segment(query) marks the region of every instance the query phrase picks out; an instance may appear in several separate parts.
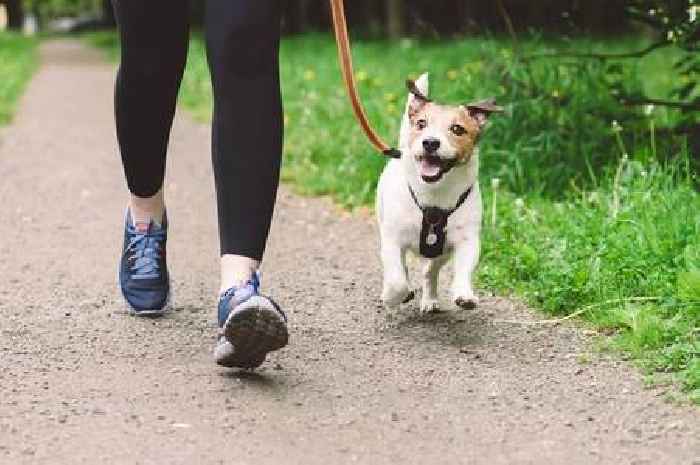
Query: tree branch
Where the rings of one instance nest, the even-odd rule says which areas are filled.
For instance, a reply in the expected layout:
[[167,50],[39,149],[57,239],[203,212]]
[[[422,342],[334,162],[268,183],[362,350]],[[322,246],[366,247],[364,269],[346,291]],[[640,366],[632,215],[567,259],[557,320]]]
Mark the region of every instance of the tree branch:
[[526,60],[545,58],[570,58],[593,59],[617,59],[640,58],[648,54],[657,49],[671,45],[671,42],[667,40],[661,40],[663,41],[656,42],[640,50],[632,52],[607,54],[603,53],[570,53],[566,52],[554,53],[548,53],[529,55],[522,58]]
[[700,102],[692,102],[674,101],[651,98],[631,98],[621,97],[620,99],[623,104],[630,105],[655,105],[687,110],[693,110],[700,111]]
[[519,43],[515,29],[510,16],[507,10],[504,5],[502,0],[497,0],[497,6],[502,17],[506,25],[506,27],[512,40],[516,55],[519,49]]

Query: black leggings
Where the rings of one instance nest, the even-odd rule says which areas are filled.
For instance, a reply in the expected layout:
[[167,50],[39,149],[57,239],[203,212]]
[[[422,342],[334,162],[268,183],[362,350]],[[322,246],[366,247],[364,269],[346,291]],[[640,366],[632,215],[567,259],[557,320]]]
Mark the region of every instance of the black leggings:
[[[217,198],[221,253],[240,255],[260,260],[264,251],[273,212],[279,178],[283,131],[279,78],[280,0],[208,0],[205,23],[208,61],[213,84],[214,102],[212,137],[212,157]],[[158,192],[164,181],[167,147],[179,88],[187,56],[189,32],[189,0],[113,0],[121,38],[121,63],[116,80],[115,107],[118,140],[129,189],[136,196],[149,197]]]

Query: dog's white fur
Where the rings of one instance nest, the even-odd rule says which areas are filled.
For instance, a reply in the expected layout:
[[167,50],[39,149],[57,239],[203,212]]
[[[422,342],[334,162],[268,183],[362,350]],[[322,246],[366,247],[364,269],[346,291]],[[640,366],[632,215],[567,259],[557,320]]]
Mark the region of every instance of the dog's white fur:
[[[413,155],[422,149],[422,140],[429,136],[441,140],[440,156],[449,157],[452,149],[446,136],[428,127],[422,136],[409,147],[409,108],[415,96],[410,92],[400,132],[399,147],[403,155],[400,159],[391,160],[384,169],[379,182],[376,203],[380,234],[380,245],[383,268],[383,289],[381,299],[387,307],[395,307],[410,298],[412,294],[407,273],[406,251],[418,254],[419,239],[422,223],[422,214],[410,195],[408,184],[412,186],[421,205],[451,209],[456,205],[460,196],[472,185],[473,189],[466,201],[449,217],[444,254],[438,258],[425,260],[422,285],[421,312],[431,312],[439,310],[438,291],[438,278],[440,270],[450,258],[454,258],[454,279],[451,286],[452,301],[460,307],[471,308],[479,303],[472,287],[472,276],[479,258],[482,205],[478,182],[479,155],[477,147],[467,162],[456,166],[435,183],[425,183],[418,172],[418,163]],[[429,92],[428,74],[424,74],[414,84],[427,97]]]

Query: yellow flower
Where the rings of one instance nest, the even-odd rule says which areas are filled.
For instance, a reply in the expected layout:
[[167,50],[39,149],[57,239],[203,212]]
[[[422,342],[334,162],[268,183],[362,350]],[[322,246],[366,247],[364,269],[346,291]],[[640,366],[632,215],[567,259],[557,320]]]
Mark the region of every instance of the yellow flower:
[[463,72],[468,74],[471,72],[477,72],[483,67],[483,63],[479,60],[476,61],[468,62],[467,62],[462,66],[462,70]]
[[456,80],[458,76],[458,71],[453,69],[447,71],[447,78],[450,80]]
[[316,74],[313,69],[309,69],[304,72],[303,79],[306,81],[312,81],[316,79]]
[[368,79],[368,75],[366,71],[362,70],[361,70],[356,73],[356,78],[358,82],[363,82],[367,80]]

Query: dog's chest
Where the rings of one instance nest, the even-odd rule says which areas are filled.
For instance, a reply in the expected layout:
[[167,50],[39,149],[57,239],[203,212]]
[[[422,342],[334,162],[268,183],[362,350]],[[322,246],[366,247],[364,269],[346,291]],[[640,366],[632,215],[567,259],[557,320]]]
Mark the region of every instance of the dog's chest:
[[[480,212],[478,184],[467,181],[462,192],[455,189],[448,199],[443,199],[441,208],[430,210],[429,199],[417,192],[415,201],[410,192],[408,179],[404,175],[398,163],[388,165],[380,180],[378,209],[382,238],[382,242],[397,244],[400,248],[428,258],[436,258],[449,253],[459,244],[467,240],[469,235],[478,234],[478,226],[480,222]],[[473,190],[460,202],[460,194],[464,194],[473,185]],[[458,205],[460,206],[449,215],[445,212]]]

